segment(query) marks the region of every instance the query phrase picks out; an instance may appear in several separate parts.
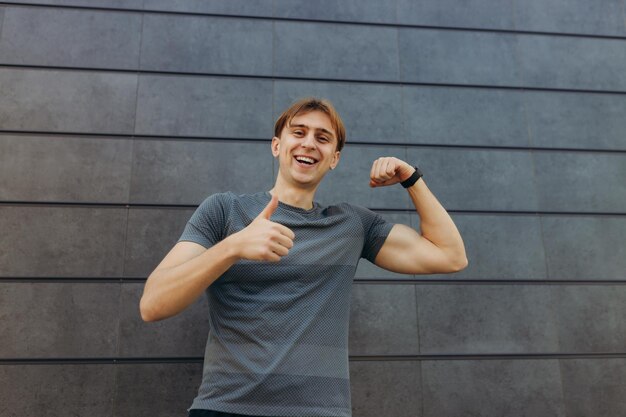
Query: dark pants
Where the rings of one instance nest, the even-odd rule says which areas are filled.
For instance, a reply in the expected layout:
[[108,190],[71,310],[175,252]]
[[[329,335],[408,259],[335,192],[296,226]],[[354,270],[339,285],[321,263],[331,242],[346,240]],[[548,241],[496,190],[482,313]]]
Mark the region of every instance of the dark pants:
[[265,417],[263,416],[253,416],[237,414],[210,410],[191,409],[189,412],[188,417]]

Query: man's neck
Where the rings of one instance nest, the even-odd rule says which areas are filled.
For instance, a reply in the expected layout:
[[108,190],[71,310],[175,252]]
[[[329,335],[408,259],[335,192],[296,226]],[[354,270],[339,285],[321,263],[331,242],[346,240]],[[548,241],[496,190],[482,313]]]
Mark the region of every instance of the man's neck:
[[312,189],[305,189],[282,184],[277,180],[276,184],[269,192],[273,195],[277,195],[280,202],[296,207],[302,208],[306,210],[309,210],[313,208],[313,203],[316,187]]

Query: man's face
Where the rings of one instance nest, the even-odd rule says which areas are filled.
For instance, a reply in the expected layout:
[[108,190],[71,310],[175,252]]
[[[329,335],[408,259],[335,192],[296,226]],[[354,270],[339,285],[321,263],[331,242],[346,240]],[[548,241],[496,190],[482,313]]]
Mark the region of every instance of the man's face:
[[[340,156],[340,152],[336,150],[338,142],[335,131],[332,127],[330,119],[326,114],[320,111],[315,110],[304,114],[300,114],[291,119],[290,123],[283,128],[280,139],[275,136],[272,140],[272,152],[274,156],[279,158],[280,170],[280,175],[290,182],[317,186],[328,170],[337,166]],[[298,157],[306,157],[313,158],[314,163],[310,164],[310,160],[304,160]]]

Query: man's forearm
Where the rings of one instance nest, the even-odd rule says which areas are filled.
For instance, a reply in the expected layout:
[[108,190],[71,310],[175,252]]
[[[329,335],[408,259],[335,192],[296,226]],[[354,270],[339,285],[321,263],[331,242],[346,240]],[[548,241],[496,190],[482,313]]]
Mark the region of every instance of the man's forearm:
[[448,254],[450,259],[458,262],[461,267],[467,266],[467,259],[463,242],[460,234],[452,219],[427,186],[422,177],[417,182],[407,189],[410,197],[420,218],[420,228],[423,236],[434,244]]
[[238,260],[231,243],[228,239],[224,239],[198,256],[174,267],[154,271],[148,279],[141,302],[140,307],[145,313],[144,321],[158,321],[178,314],[191,304],[216,280]]

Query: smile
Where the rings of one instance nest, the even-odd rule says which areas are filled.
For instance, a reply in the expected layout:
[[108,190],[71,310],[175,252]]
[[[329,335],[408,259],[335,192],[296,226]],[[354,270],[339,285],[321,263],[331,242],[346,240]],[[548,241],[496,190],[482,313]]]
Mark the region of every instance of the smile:
[[304,168],[310,168],[315,166],[318,162],[318,161],[314,159],[309,157],[299,156],[294,156],[294,160],[295,160],[297,165]]

